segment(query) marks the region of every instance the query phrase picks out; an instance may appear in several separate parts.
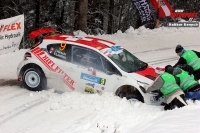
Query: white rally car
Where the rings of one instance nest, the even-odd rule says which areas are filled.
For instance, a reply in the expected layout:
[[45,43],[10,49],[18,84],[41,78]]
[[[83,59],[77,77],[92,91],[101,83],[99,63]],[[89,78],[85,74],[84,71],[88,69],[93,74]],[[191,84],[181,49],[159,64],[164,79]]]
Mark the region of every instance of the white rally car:
[[79,36],[56,33],[54,29],[46,28],[38,30],[34,31],[30,34],[30,38],[37,38],[38,42],[29,50],[24,54],[24,60],[19,63],[17,70],[18,80],[21,80],[26,88],[33,91],[40,91],[45,89],[49,86],[56,88],[62,89],[62,91],[74,91],[94,93],[110,92],[114,92],[117,96],[124,97],[128,99],[135,99],[148,104],[158,104],[160,101],[153,100],[157,93],[144,93],[141,88],[151,83],[157,76],[153,68],[149,67],[148,64],[140,60],[124,48],[112,42],[105,40],[89,36]]

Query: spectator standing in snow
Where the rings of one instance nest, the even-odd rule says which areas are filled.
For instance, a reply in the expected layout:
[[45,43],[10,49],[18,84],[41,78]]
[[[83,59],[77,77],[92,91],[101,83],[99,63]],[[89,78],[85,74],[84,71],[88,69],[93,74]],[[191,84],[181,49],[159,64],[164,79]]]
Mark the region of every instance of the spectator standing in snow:
[[[183,70],[184,68],[188,68],[188,66],[184,65],[176,65],[178,66],[174,68],[170,65],[167,66],[165,71],[175,76],[177,79],[178,84],[185,93],[185,98],[188,99],[193,99],[200,100],[200,87],[199,82],[195,80],[194,76],[190,70],[187,71]],[[182,67],[183,69],[181,69]]]
[[[185,100],[184,93],[178,85],[177,83],[177,79],[171,74],[165,71],[165,72],[159,75],[155,80],[146,90],[146,92],[150,92],[152,91],[159,90],[160,94],[159,95],[156,99],[157,99],[162,96],[163,97],[166,104],[165,105],[164,110],[169,110],[174,108],[174,106],[177,106],[179,108],[187,105],[186,101]],[[166,71],[166,68],[165,69]]]
[[180,56],[179,60],[178,61],[174,66],[175,68],[178,65],[183,64],[187,64],[193,67],[194,71],[193,73],[197,81],[198,80],[200,79],[200,52],[199,52],[192,50],[185,50],[181,45],[177,45],[175,51],[176,52],[178,56]]

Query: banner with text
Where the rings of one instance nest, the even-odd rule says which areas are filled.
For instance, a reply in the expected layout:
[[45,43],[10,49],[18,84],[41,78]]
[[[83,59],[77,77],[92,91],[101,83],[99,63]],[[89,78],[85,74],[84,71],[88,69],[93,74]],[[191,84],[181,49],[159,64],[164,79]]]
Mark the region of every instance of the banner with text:
[[140,18],[142,25],[143,25],[147,23],[155,21],[154,20],[152,16],[149,4],[147,0],[132,0],[137,9],[139,13]]
[[19,46],[23,36],[24,32],[24,15],[19,15],[11,18],[0,20],[0,55],[3,54],[15,51]]

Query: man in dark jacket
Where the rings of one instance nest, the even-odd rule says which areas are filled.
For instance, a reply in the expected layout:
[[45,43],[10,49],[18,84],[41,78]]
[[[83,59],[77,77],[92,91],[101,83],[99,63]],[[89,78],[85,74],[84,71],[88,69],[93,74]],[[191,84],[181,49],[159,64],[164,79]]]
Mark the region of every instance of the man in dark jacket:
[[199,52],[192,50],[185,50],[181,45],[177,45],[175,51],[176,52],[178,56],[180,56],[179,60],[178,61],[173,67],[177,67],[175,66],[182,64],[187,64],[193,67],[194,71],[193,73],[196,79],[199,80],[200,78],[200,52]]
[[[166,104],[165,105],[164,110],[169,110],[174,108],[174,106],[181,107],[186,106],[187,104],[185,100],[184,93],[180,88],[177,83],[176,78],[171,74],[165,71],[165,72],[159,75],[155,80],[146,90],[147,93],[152,91],[159,90],[160,94],[160,98],[161,96],[163,97]],[[157,98],[159,98],[158,96]]]
[[169,65],[167,66],[165,71],[166,71],[171,74],[175,76],[177,78],[177,82],[178,84],[185,93],[185,98],[188,99],[193,99],[200,100],[200,86],[198,82],[199,81],[196,81],[193,75],[194,74],[189,73],[186,69],[184,70],[180,68],[185,68],[183,67],[187,65],[176,65],[178,66],[174,68],[170,65]]

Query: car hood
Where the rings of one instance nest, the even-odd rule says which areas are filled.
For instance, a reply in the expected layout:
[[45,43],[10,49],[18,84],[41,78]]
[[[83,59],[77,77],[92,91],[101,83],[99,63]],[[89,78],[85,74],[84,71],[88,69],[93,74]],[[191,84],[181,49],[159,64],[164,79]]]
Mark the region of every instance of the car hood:
[[136,73],[129,73],[130,76],[136,80],[142,82],[149,84],[150,84],[154,81],[148,78],[143,76]]
[[136,73],[145,77],[151,77],[155,79],[155,77],[156,79],[158,75],[156,74],[158,73],[156,73],[154,68],[148,66],[146,69],[139,71],[136,72]]

